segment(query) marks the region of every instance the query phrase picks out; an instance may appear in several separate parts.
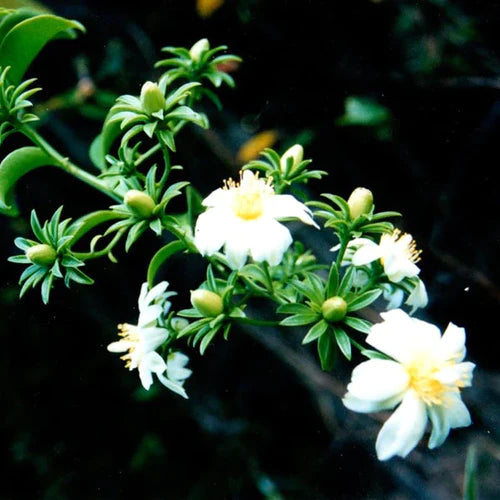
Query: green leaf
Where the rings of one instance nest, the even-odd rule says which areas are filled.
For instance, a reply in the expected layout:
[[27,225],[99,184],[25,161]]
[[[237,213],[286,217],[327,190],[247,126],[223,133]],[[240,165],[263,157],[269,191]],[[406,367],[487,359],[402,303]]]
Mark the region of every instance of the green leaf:
[[342,320],[346,325],[352,328],[357,331],[368,334],[371,331],[372,323],[366,320],[355,317],[347,316]]
[[342,279],[339,287],[337,293],[338,296],[344,296],[352,287],[355,275],[356,269],[354,266],[350,266],[346,271]]
[[203,355],[205,351],[209,344],[220,329],[220,325],[217,325],[204,335],[202,342],[201,340],[200,349],[200,354]]
[[305,314],[296,314],[292,316],[286,318],[281,321],[279,325],[286,326],[300,326],[309,324],[318,321],[320,315],[312,313]]
[[157,218],[157,219],[152,220],[149,224],[150,229],[158,236],[160,236],[163,230],[161,220]]
[[329,273],[327,282],[327,286],[326,295],[328,298],[337,295],[337,289],[339,282],[339,274],[338,269],[335,262],[332,262]]
[[293,303],[289,304],[285,304],[278,307],[277,310],[278,313],[291,314],[309,314],[311,313],[311,309],[307,306],[303,304],[296,303]]
[[46,304],[49,302],[50,292],[52,287],[54,276],[52,272],[49,272],[45,277],[42,283],[41,290],[41,294],[43,303]]
[[477,449],[475,444],[470,444],[467,450],[464,474],[463,487],[463,500],[476,500],[478,497],[477,478],[478,480],[478,470]]
[[381,352],[369,349],[364,349],[360,351],[362,355],[363,355],[371,359],[381,359],[385,360],[390,359],[389,357],[382,353]]
[[25,20],[15,25],[7,34],[0,43],[0,67],[12,66],[9,75],[9,80],[14,84],[20,84],[24,74],[31,63],[45,45],[52,39],[58,35],[71,29],[75,29],[85,32],[85,29],[79,22],[52,15],[40,15]]
[[218,289],[216,281],[213,272],[212,265],[210,264],[207,266],[206,279],[209,290],[215,293],[218,293]]
[[348,307],[348,312],[359,310],[371,304],[381,295],[382,291],[381,289],[375,289],[377,290],[372,290],[365,292],[360,295],[356,297],[351,301],[347,303]]
[[341,351],[348,360],[351,360],[352,355],[351,342],[349,337],[343,329],[337,326],[333,325],[333,328],[336,341]]
[[173,255],[178,252],[184,249],[185,247],[184,243],[178,240],[169,243],[159,250],[153,257],[150,262],[147,273],[147,280],[150,288],[152,288],[154,283],[155,277],[158,270],[164,263],[168,259]]
[[320,359],[321,365],[322,370],[328,371],[332,369],[335,363],[337,351],[330,332],[330,330],[319,338],[317,345],[318,355]]
[[129,231],[126,239],[125,248],[126,252],[128,252],[130,248],[133,244],[144,232],[148,226],[148,221],[142,221],[133,225]]
[[116,211],[108,210],[99,210],[101,211],[92,212],[80,218],[73,222],[71,226],[71,231],[73,234],[73,244],[95,227],[101,224],[121,217]]
[[301,344],[306,344],[316,339],[322,335],[327,329],[329,325],[324,319],[322,319],[309,329]]
[[14,199],[14,189],[15,185],[20,178],[36,168],[44,166],[57,166],[56,161],[39,148],[30,146],[21,148],[14,151],[7,155],[0,164],[0,213],[12,216],[17,216],[19,212]]

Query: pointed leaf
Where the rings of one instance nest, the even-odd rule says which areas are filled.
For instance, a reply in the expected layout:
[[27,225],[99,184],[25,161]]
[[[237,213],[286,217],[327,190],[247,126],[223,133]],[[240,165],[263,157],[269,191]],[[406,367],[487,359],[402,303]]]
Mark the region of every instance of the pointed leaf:
[[333,325],[333,328],[336,341],[341,351],[348,360],[350,360],[352,356],[351,342],[349,337],[343,329],[337,326]]
[[307,333],[302,342],[302,344],[306,344],[314,340],[315,340],[322,335],[327,329],[329,325],[324,319],[322,319],[309,329],[308,333]]

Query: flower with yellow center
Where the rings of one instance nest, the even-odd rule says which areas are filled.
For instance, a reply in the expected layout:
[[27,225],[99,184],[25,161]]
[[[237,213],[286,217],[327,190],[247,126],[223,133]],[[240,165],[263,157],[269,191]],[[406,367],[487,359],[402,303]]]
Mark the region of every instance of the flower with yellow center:
[[184,380],[192,373],[184,367],[188,360],[187,356],[178,352],[170,354],[166,361],[156,352],[157,348],[165,342],[170,334],[169,330],[158,326],[159,315],[168,313],[171,304],[165,299],[173,293],[165,293],[168,283],[163,281],[148,291],[148,283],[143,283],[138,303],[139,307],[139,316],[137,325],[125,324],[118,325],[120,340],[107,345],[108,351],[116,353],[124,353],[120,358],[125,361],[125,366],[130,370],[138,369],[140,379],[144,388],[148,391],[153,382],[153,372],[157,376],[161,383],[174,392],[186,398],[187,394],[182,386]]
[[225,181],[224,186],[211,193],[202,203],[208,209],[198,217],[195,229],[195,244],[202,255],[212,255],[222,247],[230,265],[234,268],[241,268],[249,255],[257,262],[267,261],[272,266],[280,263],[284,253],[293,241],[288,229],[276,220],[286,218],[296,218],[307,224],[317,226],[313,220],[309,209],[291,195],[276,195],[269,179],[265,181],[249,170],[244,170],[241,175],[241,181],[237,183],[231,180]]
[[344,405],[351,410],[364,413],[392,409],[399,405],[393,414],[384,424],[378,436],[376,444],[377,457],[381,460],[386,460],[396,455],[404,457],[415,447],[422,437],[429,418],[433,426],[428,445],[431,449],[440,446],[449,434],[450,429],[470,425],[471,421],[469,413],[460,396],[460,389],[471,385],[474,364],[463,360],[465,356],[465,330],[450,323],[442,336],[437,326],[408,316],[403,310],[396,309],[382,314],[384,321],[373,326],[366,342],[393,359],[373,359],[363,362],[354,369],[348,391],[343,400]]
[[379,259],[385,269],[384,270],[390,281],[397,283],[408,277],[409,278],[417,276],[421,270],[415,265],[420,259],[421,251],[416,249],[416,244],[411,235],[396,229],[392,234],[383,234],[378,244],[366,238],[361,238],[357,241],[362,243],[352,257],[352,263],[356,266],[363,266]]

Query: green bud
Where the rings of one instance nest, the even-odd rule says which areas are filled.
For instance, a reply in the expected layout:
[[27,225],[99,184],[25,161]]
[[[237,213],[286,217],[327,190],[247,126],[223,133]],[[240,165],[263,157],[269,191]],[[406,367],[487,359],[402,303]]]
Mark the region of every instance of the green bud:
[[174,330],[178,332],[179,332],[185,328],[189,325],[189,321],[187,319],[179,317],[175,317],[171,319],[171,325]]
[[196,62],[199,62],[200,59],[202,54],[210,49],[209,41],[205,38],[203,38],[194,44],[191,48],[189,52],[191,59]]
[[222,313],[223,309],[223,303],[221,297],[217,294],[211,291],[203,289],[198,289],[191,292],[191,302],[194,308],[198,310],[199,313],[206,317],[215,317]]
[[45,244],[39,244],[26,249],[26,255],[31,262],[38,265],[45,266],[51,266],[55,261],[57,257],[57,251],[49,245]]
[[345,317],[347,310],[347,305],[345,301],[341,296],[335,296],[328,299],[322,304],[321,309],[322,314],[324,318],[328,321],[332,322],[336,322],[341,320]]
[[285,171],[286,166],[288,158],[292,158],[293,162],[292,165],[292,169],[302,162],[303,158],[303,152],[304,154],[303,148],[300,144],[296,144],[288,149],[282,156],[280,161],[281,171]]
[[166,102],[165,98],[163,94],[156,83],[148,81],[144,83],[141,89],[140,99],[142,108],[146,113],[150,115],[156,112],[163,110],[166,106]]
[[373,205],[373,195],[371,191],[365,188],[357,187],[351,194],[347,202],[348,203],[351,219],[355,219],[361,215],[368,214],[371,212]]
[[141,218],[149,218],[152,214],[155,207],[156,206],[154,201],[147,193],[137,190],[129,190],[125,195],[124,202],[133,214]]

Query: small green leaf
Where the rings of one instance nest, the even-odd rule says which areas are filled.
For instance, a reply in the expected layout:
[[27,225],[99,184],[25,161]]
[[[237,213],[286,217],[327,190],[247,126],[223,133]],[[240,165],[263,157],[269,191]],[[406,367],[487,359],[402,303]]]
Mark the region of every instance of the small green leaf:
[[369,349],[364,349],[360,351],[362,355],[363,355],[371,359],[381,359],[385,360],[390,359],[388,356],[378,351],[373,350]]
[[178,252],[184,249],[185,247],[184,243],[178,240],[169,243],[159,250],[153,257],[150,262],[147,273],[147,280],[150,288],[152,288],[156,274],[158,270],[164,263],[168,259],[173,255]]
[[351,360],[352,354],[351,343],[349,337],[343,329],[337,326],[333,325],[333,328],[336,341],[341,351],[348,360]]
[[329,325],[324,319],[322,319],[309,329],[301,344],[306,344],[316,339],[322,335],[327,329]]
[[285,304],[278,307],[277,310],[278,313],[291,314],[309,314],[311,313],[311,309],[307,306],[303,304],[293,303],[291,304]]
[[6,35],[0,43],[0,67],[12,66],[9,75],[9,80],[15,84],[19,84],[21,81],[25,72],[33,60],[47,43],[56,36],[71,29],[75,29],[85,32],[85,29],[79,22],[52,15],[39,15],[25,20],[15,25]]
[[19,212],[15,204],[14,195],[13,191],[16,184],[20,178],[36,168],[44,166],[57,166],[56,161],[39,148],[30,146],[15,150],[6,156],[0,164],[0,213],[12,216],[17,216]]
[[343,297],[347,292],[351,290],[354,280],[356,269],[353,265],[346,270],[346,271],[342,279],[337,292],[338,295]]
[[329,273],[327,283],[326,297],[332,297],[337,295],[337,289],[339,282],[339,274],[338,269],[335,262],[332,262]]
[[202,341],[201,340],[200,349],[200,354],[203,355],[205,351],[209,344],[217,333],[219,331],[220,327],[218,324],[216,327],[212,328],[209,332],[205,334]]
[[352,328],[357,331],[368,334],[371,331],[372,323],[366,320],[355,317],[347,316],[342,320],[346,325]]
[[372,303],[381,295],[382,291],[381,289],[375,289],[377,290],[372,290],[365,292],[358,296],[357,296],[351,301],[347,303],[348,307],[348,312],[359,310],[366,307]]
[[327,371],[331,370],[333,368],[336,358],[337,351],[330,330],[321,336],[320,335],[317,345],[318,355],[320,359],[321,365],[322,370]]
[[285,326],[300,326],[309,324],[318,321],[320,318],[320,314],[309,313],[307,314],[297,314],[288,317],[284,319],[280,322],[280,325]]

